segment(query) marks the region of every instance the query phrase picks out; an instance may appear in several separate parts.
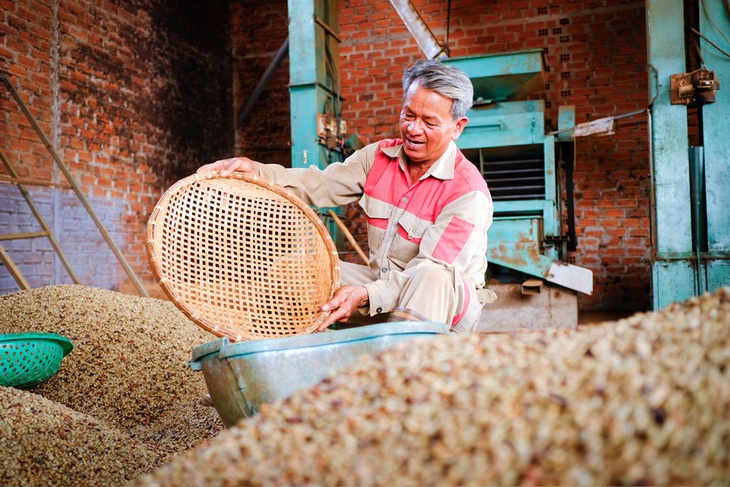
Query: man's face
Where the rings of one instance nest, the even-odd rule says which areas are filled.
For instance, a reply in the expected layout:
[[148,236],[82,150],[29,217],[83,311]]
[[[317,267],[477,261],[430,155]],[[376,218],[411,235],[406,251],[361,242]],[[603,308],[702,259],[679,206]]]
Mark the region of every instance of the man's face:
[[446,151],[450,141],[458,138],[467,122],[466,116],[454,121],[451,112],[453,101],[431,90],[424,89],[417,82],[412,84],[405,96],[404,102],[399,121],[401,136],[404,142],[404,149],[409,161],[418,165],[431,165]]

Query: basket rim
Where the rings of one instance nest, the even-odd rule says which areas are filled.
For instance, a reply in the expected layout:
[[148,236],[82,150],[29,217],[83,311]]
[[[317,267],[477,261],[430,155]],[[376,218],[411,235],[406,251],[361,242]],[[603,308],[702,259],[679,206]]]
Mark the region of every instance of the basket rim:
[[17,341],[51,341],[56,342],[63,348],[63,357],[67,356],[74,348],[73,343],[70,339],[59,334],[47,332],[23,332],[19,333],[12,333],[0,334],[0,343],[3,343]]
[[[218,337],[224,337],[234,342],[252,340],[257,338],[234,332],[211,321],[206,317],[201,315],[196,308],[181,300],[175,290],[168,284],[167,279],[160,270],[158,266],[158,255],[159,249],[154,247],[155,237],[161,212],[173,195],[187,187],[202,181],[218,179],[228,180],[233,179],[253,184],[270,191],[284,198],[298,208],[314,224],[326,247],[332,273],[332,283],[329,292],[330,299],[338,288],[340,279],[339,256],[333,239],[315,211],[300,198],[278,185],[259,176],[247,173],[235,172],[227,176],[221,176],[219,171],[201,174],[195,173],[177,181],[165,191],[155,206],[147,223],[145,248],[151,272],[164,292],[173,303],[183,314],[200,327]],[[326,318],[332,312],[328,311],[321,311],[313,323],[300,333],[307,334],[312,333]]]

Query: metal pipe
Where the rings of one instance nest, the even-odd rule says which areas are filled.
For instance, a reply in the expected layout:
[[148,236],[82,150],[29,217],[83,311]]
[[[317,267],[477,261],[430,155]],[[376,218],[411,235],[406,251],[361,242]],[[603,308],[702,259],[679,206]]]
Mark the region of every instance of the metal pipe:
[[653,136],[654,138],[653,127],[652,110],[650,107],[647,111],[648,145],[650,188],[650,212],[649,216],[650,220],[650,241],[652,261],[656,260],[657,254],[657,242],[656,217],[656,201],[655,188],[654,169]]
[[574,138],[572,141],[563,143],[564,144],[561,148],[561,156],[563,156],[565,175],[566,206],[567,214],[568,239],[567,248],[570,251],[577,251],[577,238],[575,216],[574,178],[575,146],[576,142]]
[[[570,132],[575,132],[577,129],[584,128],[597,121],[603,119],[599,119],[592,122],[587,122],[579,124],[575,126],[550,132],[545,135],[556,135],[565,133]],[[634,116],[643,113],[649,109],[642,109],[611,117],[605,117],[608,118],[613,118],[613,120],[619,120],[625,118]]]
[[434,35],[418,12],[410,1],[406,0],[389,0],[416,41],[419,47],[428,59],[441,58],[448,58],[447,50],[438,43]]
[[691,218],[692,237],[696,260],[696,295],[700,295],[705,292],[706,287],[702,278],[702,269],[701,252],[708,250],[707,239],[707,231],[705,201],[704,147],[699,146],[689,148],[690,176]]
[[289,38],[288,36],[277,52],[255,87],[248,99],[238,114],[238,120],[241,124],[247,117],[277,68],[281,63],[285,55],[288,54],[289,42]]

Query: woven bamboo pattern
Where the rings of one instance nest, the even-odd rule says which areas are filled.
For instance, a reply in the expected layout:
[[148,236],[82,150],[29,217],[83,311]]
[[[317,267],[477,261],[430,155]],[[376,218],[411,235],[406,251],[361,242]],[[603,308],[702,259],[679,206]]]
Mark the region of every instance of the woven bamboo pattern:
[[177,182],[166,191],[154,209],[147,226],[146,248],[151,268],[161,287],[174,304],[196,324],[216,335],[234,341],[281,337],[311,333],[329,314],[320,310],[320,306],[331,298],[339,284],[339,262],[335,245],[316,212],[298,198],[276,185],[249,175],[237,173],[223,179],[216,174],[192,175]]

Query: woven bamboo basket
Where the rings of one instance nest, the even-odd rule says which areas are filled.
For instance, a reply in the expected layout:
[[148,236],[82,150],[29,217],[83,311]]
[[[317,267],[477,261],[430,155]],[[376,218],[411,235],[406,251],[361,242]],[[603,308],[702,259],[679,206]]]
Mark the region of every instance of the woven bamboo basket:
[[165,293],[177,307],[197,325],[219,337],[226,337],[233,342],[311,333],[330,313],[321,311],[320,306],[330,299],[339,285],[339,262],[335,245],[316,212],[298,198],[280,187],[252,176],[238,173],[224,179],[216,174],[192,175],[177,182],[167,190],[157,204],[147,225],[146,249],[152,271]]

